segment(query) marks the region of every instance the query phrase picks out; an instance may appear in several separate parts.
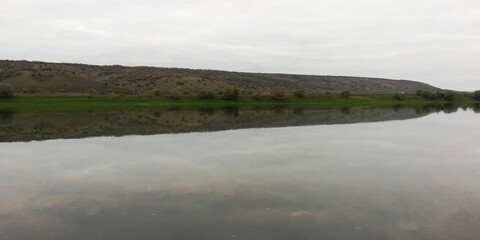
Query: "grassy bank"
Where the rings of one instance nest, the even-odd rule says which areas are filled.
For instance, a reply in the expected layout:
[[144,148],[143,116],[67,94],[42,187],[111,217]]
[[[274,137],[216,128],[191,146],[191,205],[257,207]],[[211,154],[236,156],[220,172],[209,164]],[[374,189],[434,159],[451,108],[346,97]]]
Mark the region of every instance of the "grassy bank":
[[[258,99],[248,98],[242,98],[236,101],[216,100],[200,100],[193,98],[184,98],[177,100],[165,98],[133,97],[99,96],[95,97],[73,96],[69,96],[29,97],[24,96],[8,99],[0,99],[0,110],[10,110],[22,112],[60,112],[83,111],[111,111],[134,110],[154,110],[181,109],[186,110],[190,109],[207,108],[237,107],[241,109],[269,108],[277,106],[308,108],[332,108],[355,107],[385,107],[401,105],[410,106],[430,104],[445,104],[449,102],[441,100],[429,100],[421,98],[409,98],[401,100],[385,97],[353,96],[347,99],[336,97],[315,97],[293,98],[283,101],[276,101],[269,98],[262,98]],[[458,103],[463,104],[471,104],[474,102],[466,99]]]

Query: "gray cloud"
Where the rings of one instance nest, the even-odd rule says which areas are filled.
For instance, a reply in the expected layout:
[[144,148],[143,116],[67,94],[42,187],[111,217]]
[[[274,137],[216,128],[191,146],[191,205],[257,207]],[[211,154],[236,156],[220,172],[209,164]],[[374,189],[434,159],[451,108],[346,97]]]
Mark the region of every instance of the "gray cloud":
[[422,1],[404,0],[367,0],[363,1],[343,0],[310,1],[306,0],[266,0],[262,1],[208,0],[159,1],[147,0],[94,1],[52,0],[16,0],[0,4],[0,58],[108,64],[143,65],[218,69],[243,71],[368,76],[418,80],[445,88],[462,89],[480,89],[478,63],[480,59],[480,17],[480,2],[473,0],[426,0]]

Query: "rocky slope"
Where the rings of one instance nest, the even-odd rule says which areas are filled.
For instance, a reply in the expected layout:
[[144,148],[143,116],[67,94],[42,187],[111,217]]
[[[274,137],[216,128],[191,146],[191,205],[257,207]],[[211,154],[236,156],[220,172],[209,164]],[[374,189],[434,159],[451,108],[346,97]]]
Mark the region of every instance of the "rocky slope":
[[290,91],[303,90],[308,94],[314,95],[319,94],[335,94],[344,90],[348,90],[355,94],[392,94],[398,92],[404,92],[408,94],[413,94],[418,90],[435,92],[442,90],[427,84],[413,81],[355,77],[278,74],[229,72],[224,71],[145,67],[107,66],[100,66],[80,64],[56,63],[21,61],[0,60],[0,82],[9,83],[14,87],[17,95],[70,95],[103,94],[124,94],[141,95],[150,93],[157,88],[161,94],[168,94],[169,90],[177,86],[181,87],[184,95],[195,96],[202,91],[210,91],[216,94],[221,94],[226,88],[234,86],[240,89],[242,95],[268,94],[273,87],[279,86],[288,88]]

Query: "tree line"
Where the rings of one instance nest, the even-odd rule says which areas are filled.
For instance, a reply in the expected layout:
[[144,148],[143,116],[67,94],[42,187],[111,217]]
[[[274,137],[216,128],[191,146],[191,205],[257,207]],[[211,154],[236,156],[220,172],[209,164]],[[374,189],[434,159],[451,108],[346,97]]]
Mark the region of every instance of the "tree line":
[[[447,90],[440,92],[433,92],[422,90],[416,91],[416,96],[422,98],[429,100],[437,100],[454,101],[460,98],[469,98],[480,102],[480,90],[472,92],[459,92],[451,90]],[[285,101],[292,97],[299,98],[307,97],[304,89],[299,89],[292,92],[288,89],[284,87],[273,87],[268,94],[263,94],[257,93],[250,96],[257,100],[265,97],[269,97],[274,100],[279,101]],[[196,97],[201,100],[208,100],[219,99],[231,101],[237,101],[240,97],[240,90],[236,87],[230,87],[216,94],[211,91],[201,91]],[[0,83],[0,98],[9,98],[13,97],[15,92],[13,87],[7,83]],[[173,100],[181,99],[184,95],[181,86],[176,86],[168,91],[167,97]],[[160,97],[165,96],[160,89],[154,89],[150,95],[154,97]],[[350,98],[351,94],[347,89],[338,94],[339,97],[346,99]],[[398,100],[402,100],[406,98],[404,93],[394,93],[393,98]],[[99,95],[96,90],[92,89],[90,92],[90,96]]]

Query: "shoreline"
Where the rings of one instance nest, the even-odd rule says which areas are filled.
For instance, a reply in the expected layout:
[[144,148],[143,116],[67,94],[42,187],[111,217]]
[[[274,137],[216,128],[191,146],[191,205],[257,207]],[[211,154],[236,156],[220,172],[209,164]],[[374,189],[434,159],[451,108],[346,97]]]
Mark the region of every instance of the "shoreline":
[[468,99],[460,99],[451,102],[443,100],[430,100],[422,98],[409,96],[404,99],[400,100],[389,97],[355,96],[348,98],[321,96],[323,97],[309,97],[299,98],[293,97],[283,101],[274,100],[269,97],[255,98],[249,98],[245,97],[234,101],[221,99],[201,100],[197,98],[183,98],[175,100],[163,97],[114,96],[18,96],[8,99],[0,99],[0,111],[8,110],[18,112],[75,112],[90,111],[163,110],[175,109],[182,110],[192,110],[204,108],[223,108],[234,107],[242,109],[257,109],[279,107],[286,107],[310,109],[346,108],[353,107],[357,108],[366,107],[385,107],[406,106],[437,105],[454,104],[460,106],[468,106],[479,102]]

